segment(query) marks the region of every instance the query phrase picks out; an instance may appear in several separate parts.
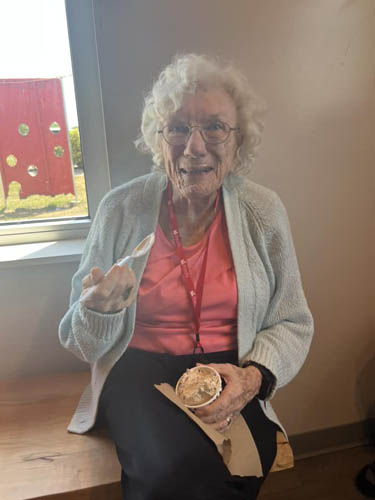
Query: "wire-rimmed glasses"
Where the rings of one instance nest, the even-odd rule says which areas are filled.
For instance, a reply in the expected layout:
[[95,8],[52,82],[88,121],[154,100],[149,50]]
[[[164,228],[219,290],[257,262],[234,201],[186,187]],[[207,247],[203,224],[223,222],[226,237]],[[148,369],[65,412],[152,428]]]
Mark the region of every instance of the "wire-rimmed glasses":
[[202,138],[206,144],[214,145],[223,143],[227,141],[231,132],[240,130],[240,127],[230,127],[227,123],[219,121],[215,121],[200,125],[191,125],[187,123],[181,123],[166,125],[157,132],[162,135],[165,141],[169,144],[175,146],[186,145],[194,129],[198,129]]

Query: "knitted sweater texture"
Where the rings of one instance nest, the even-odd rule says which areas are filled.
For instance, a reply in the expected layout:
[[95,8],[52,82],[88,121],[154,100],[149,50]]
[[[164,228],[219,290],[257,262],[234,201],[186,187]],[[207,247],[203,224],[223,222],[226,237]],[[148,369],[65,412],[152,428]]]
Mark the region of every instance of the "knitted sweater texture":
[[[271,398],[277,389],[285,385],[298,373],[308,353],[313,333],[313,320],[306,302],[302,286],[286,211],[277,195],[272,191],[245,179],[230,175],[223,180],[223,196],[225,213],[238,288],[238,306],[237,317],[238,353],[240,365],[250,359],[268,368],[276,377],[276,386]],[[84,433],[94,425],[100,393],[110,370],[126,350],[133,334],[136,314],[136,300],[127,308],[115,314],[103,314],[89,310],[80,303],[81,280],[95,265],[107,272],[117,260],[129,254],[144,237],[156,229],[162,196],[167,184],[167,176],[155,172],[136,179],[113,190],[104,197],[95,216],[84,250],[79,268],[73,278],[70,307],[60,323],[59,336],[62,345],[78,357],[91,365],[91,382],[82,395],[76,411],[68,428],[70,432]],[[148,259],[146,255],[131,263],[139,285]],[[270,419],[281,425],[269,403],[260,402],[262,409]]]

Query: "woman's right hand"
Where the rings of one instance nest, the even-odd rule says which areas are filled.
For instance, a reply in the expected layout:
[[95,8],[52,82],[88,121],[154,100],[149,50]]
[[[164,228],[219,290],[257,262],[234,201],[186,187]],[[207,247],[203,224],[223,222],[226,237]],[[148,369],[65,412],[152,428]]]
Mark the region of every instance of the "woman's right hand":
[[80,301],[83,306],[91,310],[101,313],[116,313],[129,306],[135,300],[136,294],[136,278],[133,272],[127,265],[121,266],[114,264],[110,270],[105,274],[100,268],[96,267],[92,268],[89,274],[84,277],[82,281],[82,289]]

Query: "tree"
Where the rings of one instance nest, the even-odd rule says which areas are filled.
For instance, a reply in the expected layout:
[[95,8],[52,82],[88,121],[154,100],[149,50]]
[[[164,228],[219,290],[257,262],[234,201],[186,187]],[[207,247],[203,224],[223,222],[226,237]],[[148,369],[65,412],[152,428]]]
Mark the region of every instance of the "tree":
[[79,168],[83,168],[82,154],[80,142],[80,137],[78,127],[74,127],[73,129],[69,130],[69,135],[71,148],[72,156],[74,167]]

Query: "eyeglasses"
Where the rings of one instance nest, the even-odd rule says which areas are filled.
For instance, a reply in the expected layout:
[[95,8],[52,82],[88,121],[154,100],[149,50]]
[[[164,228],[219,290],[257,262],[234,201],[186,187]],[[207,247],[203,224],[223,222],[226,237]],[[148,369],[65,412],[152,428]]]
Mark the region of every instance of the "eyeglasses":
[[167,143],[174,146],[186,145],[194,129],[198,129],[202,138],[206,144],[214,145],[223,143],[227,141],[231,132],[240,130],[240,127],[231,127],[226,123],[219,121],[215,121],[202,125],[196,125],[192,126],[186,123],[182,123],[167,125],[158,131]]

